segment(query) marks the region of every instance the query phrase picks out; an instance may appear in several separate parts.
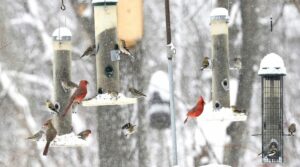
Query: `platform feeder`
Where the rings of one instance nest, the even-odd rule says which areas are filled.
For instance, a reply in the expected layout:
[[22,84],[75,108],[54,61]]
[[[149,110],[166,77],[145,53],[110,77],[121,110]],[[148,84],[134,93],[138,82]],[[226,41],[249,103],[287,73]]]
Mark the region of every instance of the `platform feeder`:
[[274,53],[270,53],[263,58],[260,64],[260,68],[258,73],[261,77],[262,89],[262,163],[282,163],[283,161],[283,107],[283,78],[286,74],[286,69],[283,61],[281,57]]

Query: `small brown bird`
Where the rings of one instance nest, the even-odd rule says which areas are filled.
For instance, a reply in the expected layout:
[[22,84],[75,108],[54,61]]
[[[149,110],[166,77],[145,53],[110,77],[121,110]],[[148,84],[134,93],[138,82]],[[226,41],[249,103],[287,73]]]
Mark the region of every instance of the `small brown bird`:
[[290,134],[288,135],[293,136],[294,136],[294,134],[296,131],[296,124],[294,123],[290,124],[288,127],[288,131]]
[[75,88],[78,88],[79,87],[78,84],[75,83],[69,80],[62,80],[61,83],[61,85],[64,91],[67,92]]
[[77,135],[80,139],[86,140],[87,137],[91,134],[91,130],[90,129],[86,129],[88,130],[85,130],[81,132]]
[[240,59],[240,57],[235,57],[234,60],[234,68],[238,69],[239,71],[242,67],[241,57]]
[[142,92],[135,89],[136,88],[129,87],[128,89],[131,94],[135,97],[146,97],[146,95]]
[[134,125],[129,122],[130,123],[126,123],[126,124],[122,126],[122,130],[125,136],[125,137],[129,138],[130,136],[131,135],[136,132],[136,127],[135,129],[136,125]]
[[202,60],[202,64],[201,71],[202,71],[206,68],[208,68],[210,66],[209,57],[204,57],[203,62]]
[[109,89],[108,94],[110,94],[112,98],[118,99],[118,94],[120,94],[116,91],[112,91],[110,90]]
[[57,132],[52,123],[52,120],[51,119],[49,120],[44,124],[44,128],[45,127],[47,128],[46,133],[46,140],[47,142],[44,149],[43,154],[45,156],[47,155],[48,151],[51,141],[53,141],[57,134]]
[[59,113],[60,106],[59,103],[57,103],[53,104],[48,98],[46,101],[46,107],[52,111],[56,113]]
[[95,56],[97,53],[99,49],[99,47],[97,44],[97,48],[95,44],[94,44],[90,46],[84,51],[84,52],[82,56],[79,57],[81,58],[85,56]]
[[31,136],[26,139],[30,139],[34,141],[39,141],[42,137],[45,132],[42,130],[40,130],[32,136]]
[[125,40],[120,40],[122,39],[118,40],[118,48],[121,54],[129,56],[131,59],[132,60],[136,59],[135,58],[133,55],[132,56],[129,50],[126,46],[126,44]]
[[235,106],[231,106],[232,111],[235,113],[246,113],[246,109],[239,109]]

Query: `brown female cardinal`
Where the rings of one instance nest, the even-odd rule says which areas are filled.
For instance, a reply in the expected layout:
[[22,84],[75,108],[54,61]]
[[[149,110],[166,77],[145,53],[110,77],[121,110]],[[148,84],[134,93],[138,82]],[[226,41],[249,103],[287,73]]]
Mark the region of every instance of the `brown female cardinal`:
[[47,155],[49,146],[50,146],[51,141],[53,141],[57,134],[57,132],[52,123],[52,120],[51,119],[47,121],[44,125],[44,127],[46,127],[47,128],[46,133],[46,140],[47,142],[44,149],[43,154],[45,156]]
[[188,120],[188,118],[195,118],[201,115],[203,111],[205,103],[205,102],[202,96],[200,96],[200,97],[196,105],[197,106],[195,106],[187,113],[187,117],[184,122],[185,124]]
[[87,87],[88,81],[84,80],[81,80],[79,84],[79,86],[73,94],[70,99],[67,105],[64,110],[63,117],[65,116],[70,109],[74,102],[75,103],[81,103],[84,99],[87,94]]

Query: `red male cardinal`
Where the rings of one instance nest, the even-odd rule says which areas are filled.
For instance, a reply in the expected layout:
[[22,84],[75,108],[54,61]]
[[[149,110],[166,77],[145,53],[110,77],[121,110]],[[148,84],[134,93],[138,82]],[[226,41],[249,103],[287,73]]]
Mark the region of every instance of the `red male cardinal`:
[[203,111],[205,102],[202,96],[200,96],[200,97],[195,107],[194,107],[187,113],[187,117],[184,122],[185,124],[188,120],[188,118],[195,118],[201,115]]
[[70,99],[65,109],[64,110],[63,117],[65,116],[70,109],[73,103],[81,103],[87,94],[87,87],[88,81],[84,80],[81,80],[79,84],[79,86],[73,94]]
[[57,132],[52,123],[52,120],[51,119],[49,120],[43,125],[47,128],[46,133],[46,140],[47,142],[44,149],[43,154],[45,156],[47,155],[49,146],[50,146],[50,142],[53,141],[57,134]]

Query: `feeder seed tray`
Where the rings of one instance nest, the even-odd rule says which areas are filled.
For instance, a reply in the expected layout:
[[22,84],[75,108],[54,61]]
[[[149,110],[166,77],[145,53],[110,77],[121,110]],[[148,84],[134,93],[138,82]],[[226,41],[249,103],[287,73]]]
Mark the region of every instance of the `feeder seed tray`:
[[94,98],[90,100],[84,101],[82,103],[83,106],[98,106],[115,105],[122,105],[133,104],[137,103],[137,98],[130,98],[125,96],[121,93],[120,93],[115,97],[114,97],[107,93],[103,94],[100,94],[98,95]]
[[[85,140],[78,138],[79,137],[72,132],[71,133],[59,136],[57,135],[54,140],[50,143],[50,147],[83,147],[88,145],[88,142]],[[45,135],[38,141],[37,140],[37,144],[42,146],[43,148],[46,144],[46,140]]]

